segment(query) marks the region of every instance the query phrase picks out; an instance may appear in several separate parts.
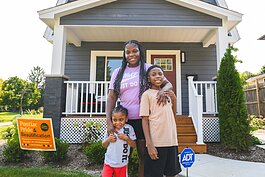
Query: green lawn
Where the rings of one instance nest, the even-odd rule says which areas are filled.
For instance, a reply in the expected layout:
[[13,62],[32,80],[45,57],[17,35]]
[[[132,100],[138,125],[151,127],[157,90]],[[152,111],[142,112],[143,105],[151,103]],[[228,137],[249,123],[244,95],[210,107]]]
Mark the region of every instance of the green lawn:
[[1,174],[0,176],[3,177],[93,177],[91,176],[81,172],[75,171],[74,170],[68,171],[60,169],[48,168],[31,168],[13,167],[0,167]]
[[[20,114],[17,112],[0,112],[0,122],[10,122],[16,117],[20,117]],[[28,118],[42,118],[43,114],[39,114],[35,115],[24,114],[23,117]]]

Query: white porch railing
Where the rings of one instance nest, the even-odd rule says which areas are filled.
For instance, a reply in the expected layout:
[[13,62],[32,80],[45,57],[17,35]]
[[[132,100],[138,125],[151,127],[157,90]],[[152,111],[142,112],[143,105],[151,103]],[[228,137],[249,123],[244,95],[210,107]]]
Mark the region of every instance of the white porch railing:
[[109,82],[99,81],[65,81],[66,87],[66,101],[65,112],[62,113],[65,115],[91,115],[89,116],[96,115],[104,115],[106,114],[106,110],[107,98]]
[[203,105],[203,109],[202,113],[205,114],[210,114],[216,116],[214,115],[218,114],[217,107],[217,82],[215,81],[193,81],[196,90],[198,95],[202,95]]
[[203,104],[202,100],[203,96],[198,94],[194,85],[193,80],[193,76],[189,76],[188,78],[188,82],[189,100],[189,116],[193,118],[192,119],[196,132],[197,136],[197,144],[204,144],[203,141],[203,137],[202,120],[202,110]]

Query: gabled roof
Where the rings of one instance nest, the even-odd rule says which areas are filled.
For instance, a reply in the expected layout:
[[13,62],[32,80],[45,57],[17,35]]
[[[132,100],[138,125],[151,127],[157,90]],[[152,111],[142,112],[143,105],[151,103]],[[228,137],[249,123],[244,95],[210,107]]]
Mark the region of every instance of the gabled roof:
[[265,40],[265,35],[264,35],[259,38],[257,39],[260,40]]
[[245,81],[248,83],[250,83],[255,81],[259,79],[265,78],[265,74],[260,74],[262,75],[255,76],[250,78]]
[[[63,4],[53,7],[39,11],[38,11],[40,19],[44,21],[50,28],[53,28],[56,19],[60,18],[60,17],[78,12],[83,10],[92,8],[109,3],[113,2],[118,0],[80,0],[69,3]],[[227,19],[227,24],[228,30],[230,30],[234,27],[240,22],[242,18],[242,14],[234,11],[229,10],[229,9],[213,5],[209,3],[204,2],[197,0],[166,0],[166,1],[197,11],[216,17],[222,19]]]

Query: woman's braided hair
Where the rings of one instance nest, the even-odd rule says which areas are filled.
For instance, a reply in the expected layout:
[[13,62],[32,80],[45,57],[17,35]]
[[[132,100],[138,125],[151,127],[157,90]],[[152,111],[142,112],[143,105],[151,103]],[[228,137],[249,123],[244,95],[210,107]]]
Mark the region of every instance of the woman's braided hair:
[[138,47],[140,54],[139,64],[140,66],[140,76],[139,80],[140,84],[139,86],[140,88],[139,95],[139,100],[142,94],[146,89],[147,84],[146,75],[145,66],[146,60],[145,58],[143,49],[141,45],[138,41],[134,40],[130,40],[124,44],[124,49],[122,65],[120,69],[114,82],[114,91],[117,97],[121,96],[120,95],[120,91],[121,81],[123,77],[124,72],[128,62],[127,61],[125,55],[125,49],[126,45],[130,44],[134,44]]

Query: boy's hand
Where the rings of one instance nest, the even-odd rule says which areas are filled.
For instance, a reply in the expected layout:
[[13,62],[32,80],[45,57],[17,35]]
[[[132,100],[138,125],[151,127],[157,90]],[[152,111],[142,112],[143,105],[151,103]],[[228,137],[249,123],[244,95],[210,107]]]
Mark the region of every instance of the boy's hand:
[[159,159],[157,150],[152,144],[151,146],[147,146],[148,153],[151,159],[154,160],[158,160]]
[[113,134],[109,134],[108,138],[109,142],[113,142],[112,143],[116,142],[116,136]]
[[128,140],[128,136],[124,134],[120,133],[118,135],[119,140],[120,139],[126,141]]

